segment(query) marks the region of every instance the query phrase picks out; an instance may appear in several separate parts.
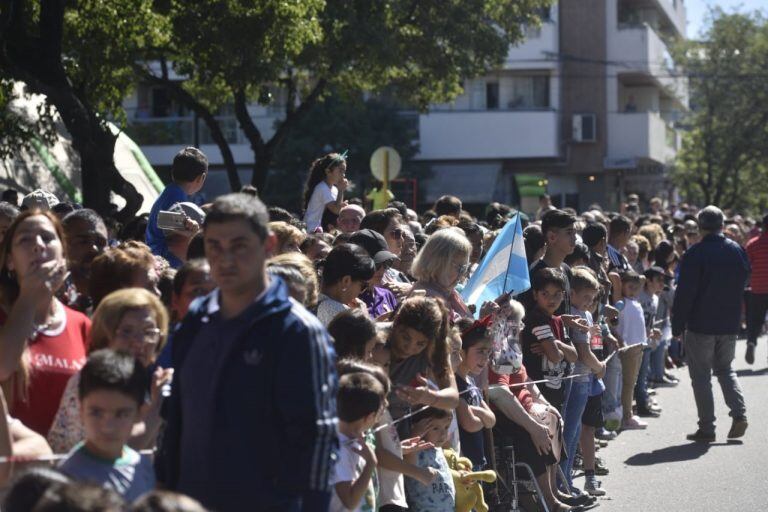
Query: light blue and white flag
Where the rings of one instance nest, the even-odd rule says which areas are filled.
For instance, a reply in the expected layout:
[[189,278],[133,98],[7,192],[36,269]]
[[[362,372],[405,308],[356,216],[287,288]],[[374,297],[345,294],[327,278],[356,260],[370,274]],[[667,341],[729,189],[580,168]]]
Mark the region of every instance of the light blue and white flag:
[[530,289],[530,280],[520,219],[520,215],[516,214],[509,220],[501,231],[462,291],[461,295],[466,304],[475,304],[477,317],[484,302],[493,300],[505,293],[516,295]]

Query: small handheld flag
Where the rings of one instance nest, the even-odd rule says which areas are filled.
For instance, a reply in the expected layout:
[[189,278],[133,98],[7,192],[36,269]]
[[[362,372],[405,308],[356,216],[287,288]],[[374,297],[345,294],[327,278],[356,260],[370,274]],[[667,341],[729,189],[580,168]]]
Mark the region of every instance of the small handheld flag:
[[509,220],[500,233],[461,293],[466,304],[475,304],[477,317],[480,308],[484,302],[493,300],[505,293],[516,295],[530,289],[530,280],[520,219],[519,212]]

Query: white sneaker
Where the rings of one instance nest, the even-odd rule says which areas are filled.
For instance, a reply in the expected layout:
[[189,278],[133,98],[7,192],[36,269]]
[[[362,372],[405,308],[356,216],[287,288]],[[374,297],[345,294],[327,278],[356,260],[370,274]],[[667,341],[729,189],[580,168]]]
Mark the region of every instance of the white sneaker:
[[607,494],[606,490],[602,488],[601,482],[597,480],[595,475],[589,475],[585,477],[585,484],[584,491],[591,496],[604,496]]
[[640,419],[638,416],[632,416],[629,420],[625,420],[622,425],[622,430],[634,430],[643,429],[647,428],[648,424]]

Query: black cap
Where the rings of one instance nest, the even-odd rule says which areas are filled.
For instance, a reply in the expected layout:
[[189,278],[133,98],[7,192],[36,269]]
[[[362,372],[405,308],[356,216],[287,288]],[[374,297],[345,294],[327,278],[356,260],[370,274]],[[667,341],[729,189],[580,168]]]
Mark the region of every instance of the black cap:
[[607,238],[607,229],[602,224],[596,223],[590,223],[582,230],[582,238],[584,242],[588,247],[593,248],[602,240]]
[[658,266],[652,266],[644,271],[644,275],[647,279],[651,279],[657,275],[667,277],[667,274],[664,269]]
[[396,255],[388,250],[388,245],[383,235],[371,229],[363,229],[356,232],[349,238],[349,242],[358,245],[368,252],[373,259],[376,265],[389,261],[399,259]]

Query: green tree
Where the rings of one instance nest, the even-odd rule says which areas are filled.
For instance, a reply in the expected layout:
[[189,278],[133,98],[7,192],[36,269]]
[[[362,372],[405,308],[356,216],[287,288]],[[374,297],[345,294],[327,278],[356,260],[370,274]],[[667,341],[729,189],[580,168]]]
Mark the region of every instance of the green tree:
[[[551,0],[386,0],[374,2],[346,0],[258,0],[202,0],[194,2],[174,0],[168,14],[174,29],[166,57],[189,80],[180,88],[211,111],[229,102],[233,102],[235,114],[254,154],[252,183],[265,193],[266,178],[279,148],[316,103],[324,98],[332,88],[350,93],[390,91],[400,102],[424,109],[432,102],[450,101],[461,92],[463,79],[484,73],[502,62],[510,46],[523,38],[522,25],[539,23],[540,8],[550,4]],[[248,104],[255,99],[269,102],[268,87],[276,85],[286,90],[284,119],[275,125],[275,132],[267,139],[248,113]]]
[[744,210],[764,207],[768,194],[768,94],[768,23],[759,13],[745,14],[726,14],[719,8],[710,13],[710,24],[702,40],[688,42],[678,49],[678,60],[689,73],[692,109],[685,122],[688,128],[683,137],[683,145],[676,161],[673,176],[683,192],[691,201]]
[[[142,198],[133,185],[123,179],[114,164],[113,156],[116,137],[105,123],[107,119],[124,120],[122,102],[133,85],[133,62],[143,56],[146,48],[160,45],[167,30],[163,25],[164,19],[153,12],[151,0],[81,0],[75,3],[64,0],[47,0],[39,3],[28,0],[3,0],[0,4],[0,76],[7,81],[24,81],[29,92],[45,95],[47,105],[54,108],[71,136],[73,146],[80,156],[84,203],[102,213],[109,212],[109,192],[112,191],[126,199],[126,205],[118,216],[122,221],[131,218],[140,206]],[[5,144],[19,144],[28,134],[3,131]],[[8,96],[0,97],[0,107],[8,101]],[[4,109],[6,119],[11,115]]]

